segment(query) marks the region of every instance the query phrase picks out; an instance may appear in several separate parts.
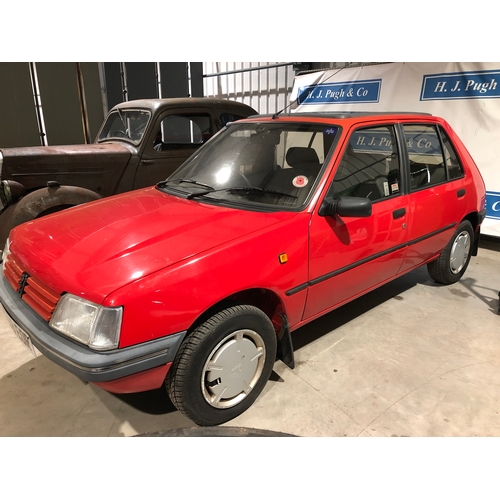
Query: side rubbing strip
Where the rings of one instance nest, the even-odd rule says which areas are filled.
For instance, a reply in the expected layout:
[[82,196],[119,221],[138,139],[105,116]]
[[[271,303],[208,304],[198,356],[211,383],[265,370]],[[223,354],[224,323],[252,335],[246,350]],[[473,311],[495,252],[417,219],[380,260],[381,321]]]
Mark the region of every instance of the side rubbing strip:
[[399,250],[406,247],[408,243],[405,243],[374,255],[356,262],[347,266],[327,274],[314,279],[309,282],[310,286],[314,285],[331,278],[364,264]]
[[309,287],[309,283],[304,283],[304,284],[289,290],[285,292],[286,296],[290,296],[303,290]]
[[457,223],[452,223],[445,227],[428,234],[418,238],[409,242],[408,241],[408,246],[410,246],[425,240],[429,238],[439,234],[453,228],[457,226]]
[[309,287],[320,283],[357,267],[401,249],[418,243],[455,227],[458,223],[452,223],[438,230],[432,232],[406,243],[402,244],[361,260],[349,265],[316,278],[299,286],[285,292],[286,296],[290,296],[303,290]]

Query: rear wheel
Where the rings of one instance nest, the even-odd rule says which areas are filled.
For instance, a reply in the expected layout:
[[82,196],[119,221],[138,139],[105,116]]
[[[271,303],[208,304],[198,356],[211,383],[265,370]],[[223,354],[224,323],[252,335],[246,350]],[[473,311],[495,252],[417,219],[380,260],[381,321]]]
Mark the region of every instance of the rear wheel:
[[473,227],[469,221],[465,220],[460,223],[449,243],[438,258],[427,265],[428,271],[432,279],[443,284],[451,284],[459,281],[465,272],[469,263],[472,253],[474,234]]
[[198,425],[208,426],[221,424],[234,418],[250,407],[259,395],[270,377],[276,356],[276,333],[270,320],[259,308],[245,305],[230,307],[216,314],[193,331],[182,345],[167,376],[165,383],[170,398],[175,406]]

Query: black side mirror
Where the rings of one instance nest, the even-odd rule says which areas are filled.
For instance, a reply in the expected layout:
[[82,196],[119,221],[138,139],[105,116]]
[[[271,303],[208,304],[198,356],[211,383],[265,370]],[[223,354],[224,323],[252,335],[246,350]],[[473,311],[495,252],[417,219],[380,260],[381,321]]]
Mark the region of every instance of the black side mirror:
[[372,202],[368,198],[352,197],[340,197],[337,201],[329,197],[326,197],[323,202],[320,208],[319,213],[320,216],[328,216],[337,215],[341,217],[369,217],[372,213]]

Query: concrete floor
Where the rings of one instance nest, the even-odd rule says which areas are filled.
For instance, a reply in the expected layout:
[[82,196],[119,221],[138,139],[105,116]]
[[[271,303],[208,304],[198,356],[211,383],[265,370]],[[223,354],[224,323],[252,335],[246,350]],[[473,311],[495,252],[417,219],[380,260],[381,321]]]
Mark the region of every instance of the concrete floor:
[[[293,334],[297,366],[293,371],[277,361],[271,379],[255,404],[245,413],[224,426],[251,428],[303,436],[500,436],[500,317],[497,313],[500,284],[500,242],[482,241],[478,258],[474,258],[460,283],[446,287],[437,285],[429,278],[425,266],[310,324]],[[176,411],[163,390],[133,395],[114,395],[82,381],[40,355],[33,357],[11,330],[4,313],[0,310],[0,436],[129,436],[148,433],[167,433],[172,430],[195,427],[191,421]]]

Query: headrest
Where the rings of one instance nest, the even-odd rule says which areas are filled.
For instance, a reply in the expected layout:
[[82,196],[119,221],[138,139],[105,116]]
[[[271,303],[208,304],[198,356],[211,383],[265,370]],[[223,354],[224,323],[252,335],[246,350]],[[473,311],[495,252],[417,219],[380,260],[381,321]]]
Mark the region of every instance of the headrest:
[[319,165],[319,159],[317,154],[315,150],[311,148],[303,147],[291,147],[287,152],[286,156],[286,160],[288,164],[292,167],[302,164],[307,163],[314,163]]

